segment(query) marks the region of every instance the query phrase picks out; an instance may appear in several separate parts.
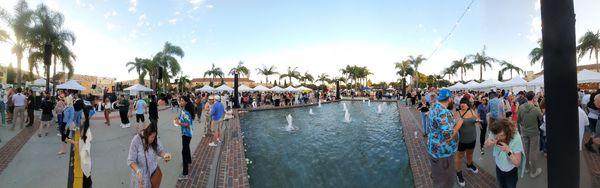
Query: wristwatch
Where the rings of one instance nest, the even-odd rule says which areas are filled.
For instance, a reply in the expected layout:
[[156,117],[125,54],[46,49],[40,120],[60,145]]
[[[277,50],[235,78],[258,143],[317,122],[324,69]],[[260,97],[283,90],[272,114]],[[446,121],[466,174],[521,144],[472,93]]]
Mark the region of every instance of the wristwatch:
[[509,156],[513,155],[512,154],[512,151],[510,151],[506,154]]

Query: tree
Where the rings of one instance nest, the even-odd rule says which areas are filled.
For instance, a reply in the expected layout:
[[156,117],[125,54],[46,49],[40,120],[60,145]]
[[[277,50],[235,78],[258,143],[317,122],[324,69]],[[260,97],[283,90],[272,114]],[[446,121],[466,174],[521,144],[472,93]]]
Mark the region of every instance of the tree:
[[316,81],[319,82],[321,82],[321,85],[323,85],[327,82],[329,82],[329,75],[325,73],[323,73],[318,76]]
[[301,79],[300,80],[304,83],[312,83],[314,81],[314,77],[310,74],[307,72],[305,72],[304,75],[301,75]]
[[456,75],[457,71],[457,68],[456,68],[452,66],[445,68],[442,72],[443,77],[444,75],[445,77],[447,74],[450,81],[453,75]]
[[2,29],[0,29],[0,42],[8,42],[9,38],[10,39],[7,31],[6,31]]
[[249,78],[250,74],[250,72],[248,68],[243,65],[244,63],[241,61],[239,61],[237,66],[233,68],[230,71],[230,73],[231,75],[233,71],[239,72],[238,73],[240,76],[243,75],[247,78]]
[[266,82],[267,83],[269,83],[269,81],[268,77],[272,75],[279,74],[279,73],[274,70],[277,69],[273,65],[268,68],[264,65],[263,64],[263,68],[257,68],[258,73],[265,76]]
[[[158,81],[160,81],[164,86],[165,89],[169,83],[171,78],[179,74],[181,70],[180,64],[178,62],[176,57],[183,58],[184,56],[184,52],[181,47],[173,45],[169,42],[165,42],[162,51],[161,51],[154,55],[151,66],[147,66],[152,69],[147,71],[150,73],[151,88],[154,84],[154,89],[155,89]],[[162,73],[162,80],[157,80],[159,73]],[[163,70],[162,72],[158,69]]]
[[138,75],[138,83],[142,85],[145,85],[145,83],[144,79],[147,73],[146,67],[145,63],[148,62],[141,58],[137,58],[137,56],[134,61],[127,62],[126,65],[128,68],[128,72],[135,70]]
[[214,86],[214,80],[216,77],[220,77],[221,79],[222,84],[224,81],[223,76],[224,78],[224,74],[221,69],[222,68],[216,67],[215,66],[213,62],[212,67],[212,68],[204,73],[204,77],[211,76],[210,84],[209,84],[211,87]]
[[74,68],[73,63],[76,59],[76,57],[74,53],[63,43],[56,47],[58,48],[54,48],[53,51],[54,56],[53,71],[52,81],[53,85],[53,93],[56,91],[57,79],[55,79],[57,73],[56,71],[56,67],[59,62],[61,63],[63,72],[67,69],[67,78],[69,79],[73,76],[74,72]]
[[9,63],[9,65],[7,69],[7,76],[6,74],[7,79],[7,83],[10,84],[14,84],[15,82],[15,80],[16,74],[12,63],[13,62]]
[[467,63],[467,59],[466,57],[458,60],[454,60],[452,66],[453,67],[460,71],[461,81],[464,81],[464,77],[462,76],[466,75],[467,70],[473,70],[473,64]]
[[[297,70],[298,67],[294,67],[293,69],[290,67],[288,67],[288,69],[286,73],[282,74],[280,74],[280,78],[278,79],[288,78],[289,80],[290,85],[292,85],[292,78],[300,80],[301,76],[301,75]],[[288,84],[284,84],[284,86],[286,85]]]
[[510,73],[511,78],[512,80],[513,76],[512,72],[514,71],[518,74],[524,73],[524,71],[520,68],[510,63],[505,61],[501,61],[501,66],[503,67],[500,71],[501,74],[503,74],[507,71],[511,72]]
[[399,70],[397,72],[396,74],[400,76],[402,81],[402,88],[403,92],[405,92],[406,84],[406,76],[410,75],[414,75],[414,70],[411,66],[411,62],[408,60],[403,60],[405,61],[395,63],[395,68]]
[[55,55],[58,50],[59,46],[66,46],[66,43],[74,44],[75,40],[75,35],[70,31],[63,28],[64,17],[61,13],[50,10],[46,5],[42,4],[34,11],[33,18],[34,25],[27,33],[26,41],[30,46],[32,53],[30,53],[30,64],[37,59],[40,60],[40,54],[35,53],[41,53],[41,59],[44,67],[46,82],[46,92],[50,93],[50,67],[52,64],[52,56]]
[[533,65],[537,63],[537,62],[541,62],[542,69],[544,65],[543,56],[543,42],[540,38],[537,43],[539,44],[539,46],[531,50],[531,51],[528,56],[531,61],[531,65]]
[[475,54],[466,56],[468,57],[466,58],[469,59],[473,62],[469,63],[472,64],[474,66],[479,66],[480,70],[480,81],[483,81],[483,71],[487,70],[486,69],[486,67],[492,67],[491,63],[493,62],[497,62],[497,60],[493,58],[486,55],[485,50],[485,45],[483,49],[480,54],[479,52]]
[[408,57],[408,61],[409,61],[412,66],[413,64],[414,69],[413,78],[415,78],[415,87],[418,88],[419,86],[419,79],[416,75],[418,72],[418,68],[423,62],[427,60],[426,58],[422,57],[422,55],[418,55],[417,57],[410,56]]
[[187,89],[187,85],[191,84],[191,79],[190,81],[189,76],[185,75],[186,76],[181,76],[177,79],[175,79],[175,83],[177,84],[177,88],[180,93],[182,93]]
[[0,9],[0,17],[7,22],[9,27],[13,30],[13,33],[15,37],[15,41],[13,42],[11,51],[16,55],[17,61],[17,85],[20,87],[22,84],[22,78],[21,61],[23,57],[23,54],[28,47],[28,45],[26,42],[26,35],[30,29],[30,27],[32,20],[33,12],[28,6],[27,2],[24,0],[20,0],[15,6],[13,15],[9,15],[6,11]]
[[585,54],[589,53],[589,59],[591,59],[592,55],[593,53],[596,59],[597,71],[600,72],[600,66],[598,58],[600,58],[598,56],[600,49],[600,33],[598,30],[595,34],[591,31],[587,31],[579,40],[579,44],[576,48],[579,55],[579,59],[586,55]]

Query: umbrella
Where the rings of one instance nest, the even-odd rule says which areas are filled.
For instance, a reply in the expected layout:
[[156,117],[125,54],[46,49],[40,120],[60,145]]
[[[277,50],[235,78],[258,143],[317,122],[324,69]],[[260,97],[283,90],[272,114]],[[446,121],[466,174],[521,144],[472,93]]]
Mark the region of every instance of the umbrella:
[[82,86],[74,80],[70,80],[66,82],[57,86],[57,89],[62,89],[77,90],[82,91],[86,90],[86,88]]
[[214,88],[208,85],[206,85],[201,88],[196,89],[195,91],[206,92],[211,92],[215,90]]
[[144,92],[152,92],[153,90],[144,86],[140,84],[136,84],[134,85],[124,89],[124,91],[130,91],[131,93]]
[[243,85],[238,86],[238,91],[241,92],[245,92],[250,91],[253,89],[247,86],[242,84]]
[[589,83],[600,83],[600,73],[584,69],[584,70],[579,71],[579,72],[577,75],[577,80],[578,84]]
[[233,92],[234,89],[224,84],[220,86],[216,88],[215,87],[215,91],[224,91]]
[[275,92],[281,92],[285,91],[285,90],[278,86],[274,86],[276,87],[272,87],[270,90],[270,91]]
[[257,91],[262,92],[269,91],[269,88],[266,87],[262,85],[259,85],[255,87],[251,90],[253,91]]

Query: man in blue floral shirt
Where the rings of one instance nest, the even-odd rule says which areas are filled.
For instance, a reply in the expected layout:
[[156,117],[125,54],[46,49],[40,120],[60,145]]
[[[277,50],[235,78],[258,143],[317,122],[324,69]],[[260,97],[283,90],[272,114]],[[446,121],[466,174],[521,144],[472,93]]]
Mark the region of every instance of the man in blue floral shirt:
[[429,131],[428,135],[427,144],[428,154],[429,152],[432,168],[432,178],[434,187],[453,187],[455,180],[453,162],[454,162],[453,157],[457,150],[457,142],[452,138],[455,127],[457,124],[452,111],[453,107],[452,94],[448,89],[441,89],[437,99],[438,101],[429,112],[429,120],[427,124],[427,127]]

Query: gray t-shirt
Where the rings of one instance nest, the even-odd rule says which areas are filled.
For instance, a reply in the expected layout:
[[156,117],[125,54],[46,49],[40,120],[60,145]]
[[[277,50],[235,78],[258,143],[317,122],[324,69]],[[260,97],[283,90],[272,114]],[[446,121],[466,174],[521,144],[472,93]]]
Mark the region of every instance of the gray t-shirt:
[[[475,124],[477,119],[474,117],[470,118],[465,118],[463,119],[463,123],[460,129],[459,130],[459,142],[462,143],[470,143],[475,142],[477,137],[477,133]],[[468,112],[466,113],[470,113],[472,112]]]

